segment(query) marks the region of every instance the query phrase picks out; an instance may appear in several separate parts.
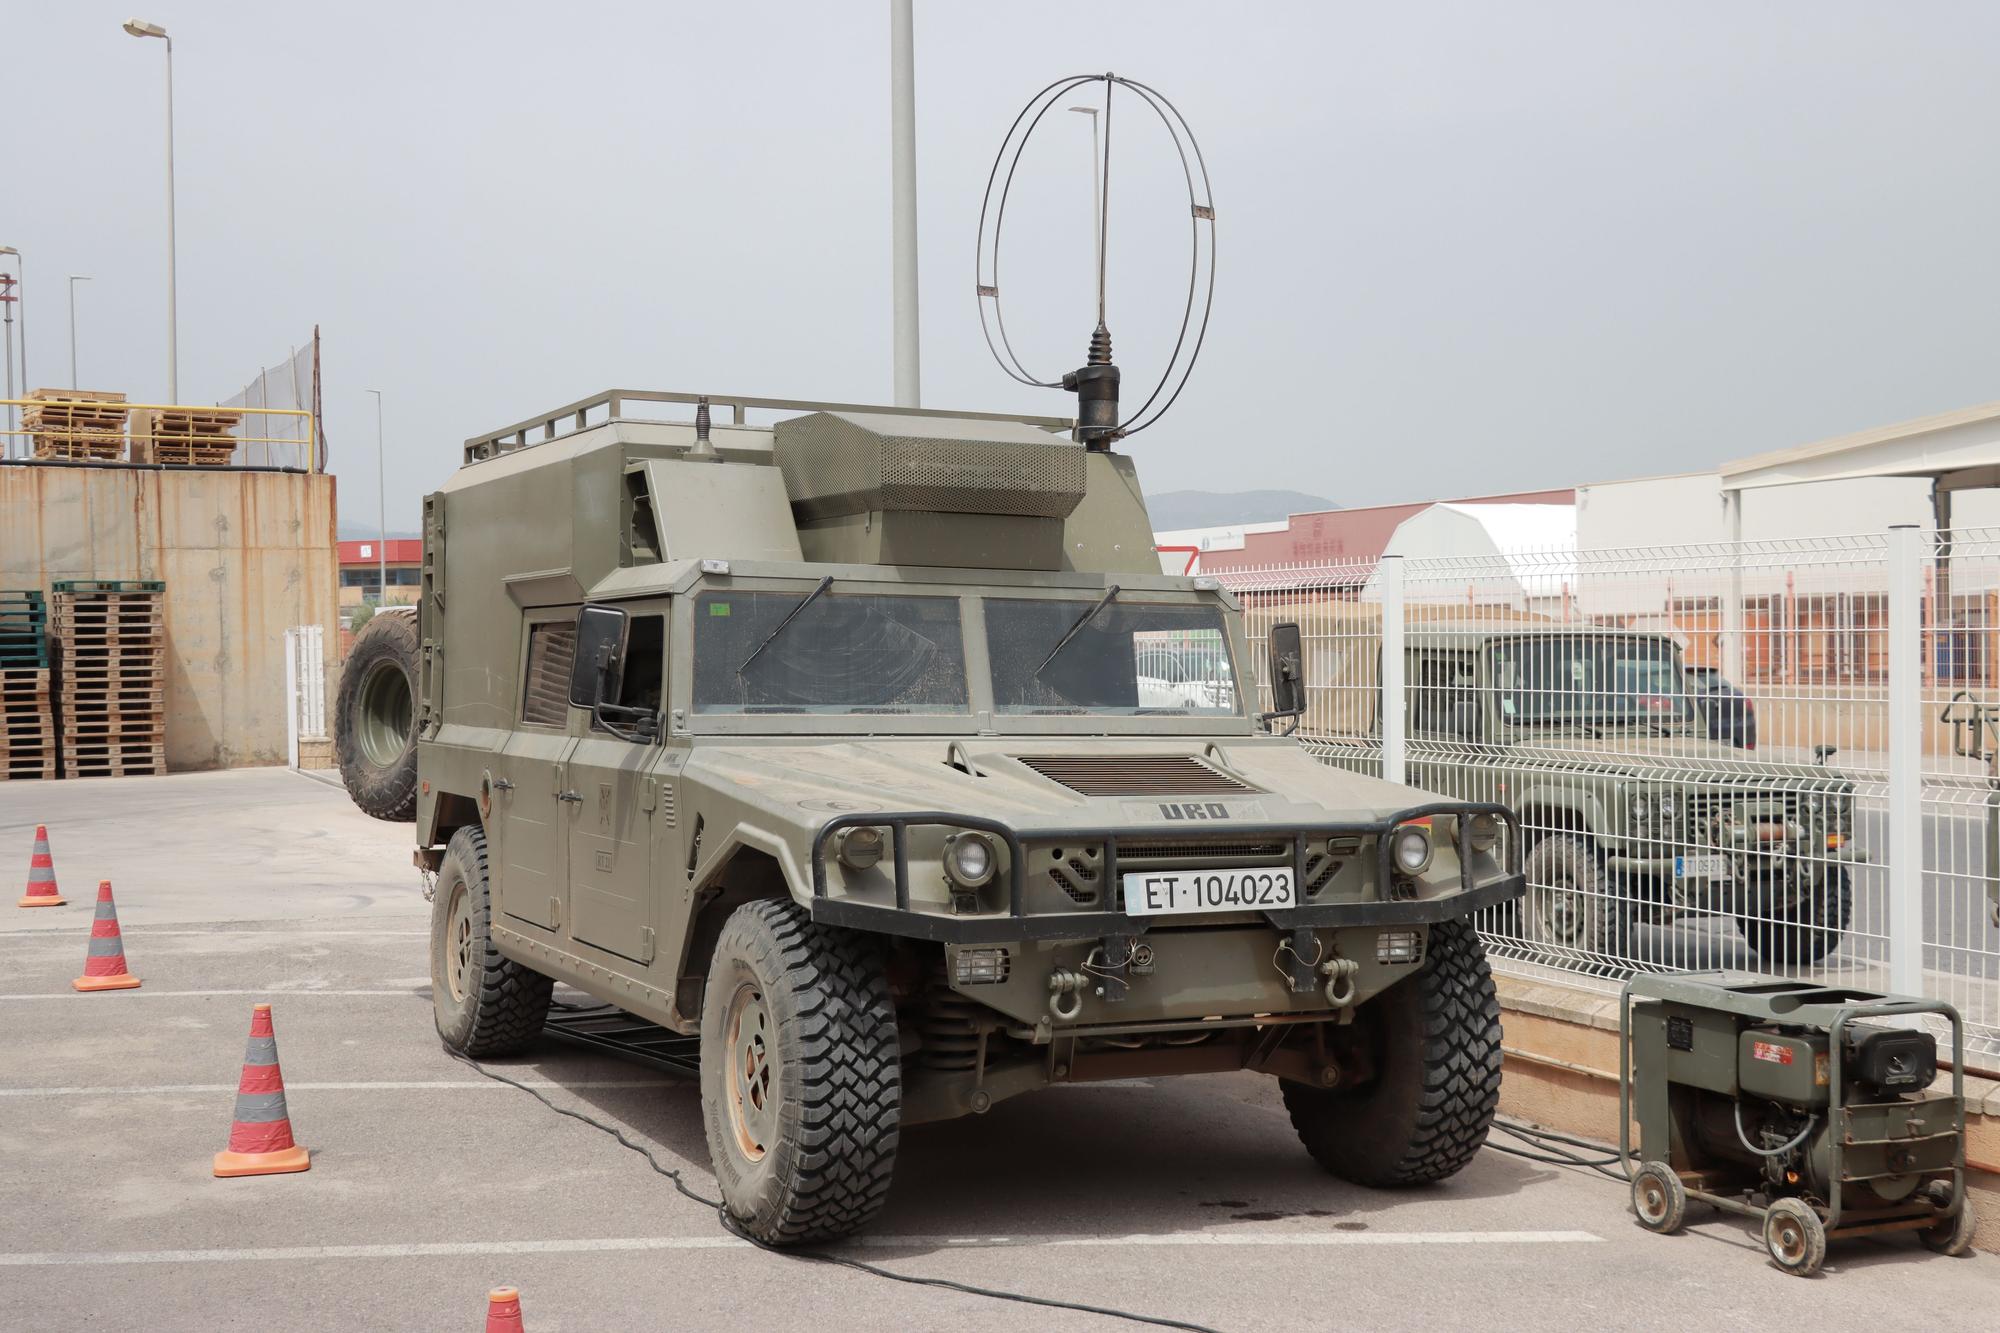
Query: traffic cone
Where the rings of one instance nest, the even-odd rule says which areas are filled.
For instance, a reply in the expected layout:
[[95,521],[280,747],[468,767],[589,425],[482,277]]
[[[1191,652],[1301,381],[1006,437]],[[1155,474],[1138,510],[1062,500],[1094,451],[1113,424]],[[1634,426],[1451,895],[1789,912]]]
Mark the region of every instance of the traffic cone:
[[20,907],[43,907],[64,905],[66,901],[59,893],[53,868],[46,827],[38,824],[32,853],[25,894],[16,905]]
[[100,881],[96,907],[87,954],[84,975],[73,980],[72,985],[76,990],[85,992],[136,988],[141,985],[140,979],[130,974],[126,963],[110,880]]
[[518,1290],[510,1287],[492,1289],[489,1293],[489,1306],[484,1333],[524,1333]]
[[269,1003],[254,1004],[249,1037],[227,1149],[215,1155],[213,1170],[217,1178],[298,1172],[310,1169],[309,1152],[295,1143],[288,1116]]

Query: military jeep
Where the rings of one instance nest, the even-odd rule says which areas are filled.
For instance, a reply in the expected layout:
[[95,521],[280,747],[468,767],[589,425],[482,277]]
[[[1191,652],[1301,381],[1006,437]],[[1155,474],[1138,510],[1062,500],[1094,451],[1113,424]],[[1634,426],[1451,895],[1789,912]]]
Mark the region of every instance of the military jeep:
[[1628,954],[1633,923],[1664,924],[1689,911],[1732,917],[1749,948],[1770,967],[1816,962],[1837,949],[1853,913],[1850,866],[1867,858],[1854,841],[1854,783],[1828,765],[1830,747],[1816,747],[1816,763],[1773,762],[1711,739],[1711,728],[1686,685],[1679,646],[1667,635],[1613,628],[1539,625],[1465,626],[1413,625],[1407,642],[1409,777],[1427,790],[1505,801],[1519,813],[1525,830],[1528,886],[1519,907],[1519,930],[1529,942],[1560,952],[1566,959]]
[[[1130,458],[1064,438],[1060,421],[743,399],[726,425],[693,396],[614,392],[468,442],[465,465],[425,505],[421,599],[414,627],[389,617],[354,650],[365,663],[391,662],[406,639],[415,746],[397,750],[391,667],[371,666],[342,712],[369,807],[392,817],[413,799],[418,863],[435,875],[432,964],[436,1024],[449,1048],[475,1058],[517,1053],[535,1041],[559,981],[682,1034],[698,1034],[706,1136],[727,1208],[752,1235],[779,1244],[825,1239],[864,1225],[885,1200],[902,1126],[973,1113],[1050,1084],[1246,1069],[1275,1075],[1303,1145],[1326,1170],[1375,1187],[1430,1183],[1457,1172],[1481,1146],[1496,1105],[1501,1060],[1497,1002],[1471,912],[1517,898],[1523,885],[1515,817],[1496,803],[1443,800],[1320,765],[1273,727],[1300,707],[1298,627],[1273,631],[1274,697],[1261,715],[1239,604],[1211,581],[1162,575]],[[631,419],[645,402],[694,405],[694,422]],[[745,408],[789,413],[769,426],[742,425]]]

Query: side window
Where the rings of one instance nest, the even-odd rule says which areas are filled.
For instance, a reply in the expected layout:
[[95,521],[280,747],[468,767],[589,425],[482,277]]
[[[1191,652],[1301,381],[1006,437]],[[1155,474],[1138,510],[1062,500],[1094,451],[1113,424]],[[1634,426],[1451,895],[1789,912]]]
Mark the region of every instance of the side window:
[[1411,702],[1411,727],[1414,732],[1444,735],[1452,734],[1454,704],[1475,698],[1474,658],[1466,654],[1424,652],[1413,657],[1410,687],[1414,693]]
[[[665,661],[666,619],[663,613],[634,614],[630,620],[624,664],[617,705],[657,715],[662,703]],[[567,691],[567,671],[563,678]]]
[[527,660],[521,709],[521,722],[525,725],[565,727],[568,716],[568,692],[575,646],[575,623],[570,619],[530,623]]

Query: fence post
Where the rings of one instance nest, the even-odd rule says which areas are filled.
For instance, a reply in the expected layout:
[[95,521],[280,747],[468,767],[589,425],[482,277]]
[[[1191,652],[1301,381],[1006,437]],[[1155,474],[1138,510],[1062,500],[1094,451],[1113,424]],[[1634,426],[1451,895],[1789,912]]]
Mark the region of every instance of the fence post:
[[288,628],[284,632],[285,694],[288,767],[296,770],[299,766],[300,710],[298,660],[298,630]]
[[1887,708],[1888,775],[1888,889],[1887,930],[1891,990],[1912,995],[1923,995],[1923,883],[1922,774],[1923,732],[1921,707],[1922,651],[1921,599],[1923,561],[1920,530],[1912,525],[1896,525],[1888,531],[1888,685]]
[[1384,781],[1406,783],[1406,681],[1404,560],[1400,555],[1383,555],[1377,568],[1381,599],[1381,707]]

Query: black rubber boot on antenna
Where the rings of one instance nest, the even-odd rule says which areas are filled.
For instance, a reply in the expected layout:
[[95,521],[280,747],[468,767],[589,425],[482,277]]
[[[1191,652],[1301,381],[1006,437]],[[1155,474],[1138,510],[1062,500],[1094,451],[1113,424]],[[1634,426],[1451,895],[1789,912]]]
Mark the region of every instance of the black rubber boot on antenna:
[[711,422],[709,401],[706,396],[698,397],[695,418],[696,441],[692,454],[699,456],[709,456],[714,452],[710,437],[710,426]]
[[1076,438],[1090,449],[1105,450],[1118,438],[1120,370],[1112,361],[1111,334],[1101,322],[1092,333],[1087,366],[1063,376],[1063,387],[1078,394]]

